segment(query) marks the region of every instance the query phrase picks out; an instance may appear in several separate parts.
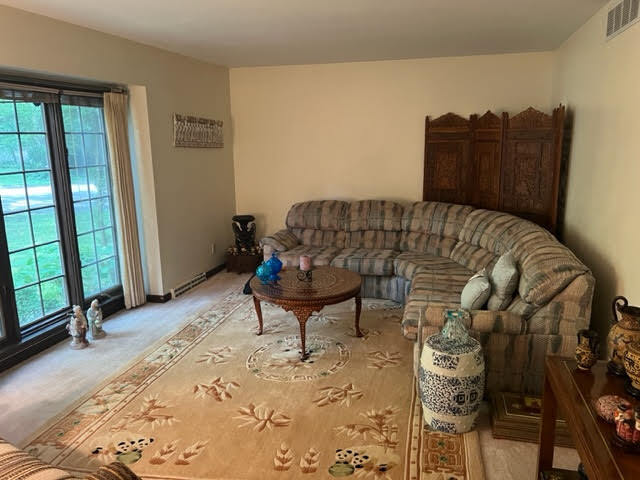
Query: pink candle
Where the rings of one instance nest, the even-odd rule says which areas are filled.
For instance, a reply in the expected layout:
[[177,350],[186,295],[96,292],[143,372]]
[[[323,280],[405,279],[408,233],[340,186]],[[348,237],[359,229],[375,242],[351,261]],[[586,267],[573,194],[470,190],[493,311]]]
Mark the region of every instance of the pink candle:
[[312,260],[310,256],[308,255],[301,255],[299,259],[300,270],[305,271],[310,271],[311,269],[311,264]]

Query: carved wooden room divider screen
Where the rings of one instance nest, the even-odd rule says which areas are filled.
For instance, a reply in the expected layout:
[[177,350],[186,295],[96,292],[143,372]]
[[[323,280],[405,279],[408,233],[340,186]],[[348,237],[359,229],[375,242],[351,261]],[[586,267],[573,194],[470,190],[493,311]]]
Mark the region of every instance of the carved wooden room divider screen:
[[500,117],[489,111],[479,117],[475,113],[467,119],[450,112],[433,120],[426,118],[423,200],[429,200],[472,205],[476,207],[508,212],[533,221],[555,233],[558,222],[558,202],[561,166],[563,129],[565,109],[562,104],[549,115],[531,108],[511,117],[506,112]]

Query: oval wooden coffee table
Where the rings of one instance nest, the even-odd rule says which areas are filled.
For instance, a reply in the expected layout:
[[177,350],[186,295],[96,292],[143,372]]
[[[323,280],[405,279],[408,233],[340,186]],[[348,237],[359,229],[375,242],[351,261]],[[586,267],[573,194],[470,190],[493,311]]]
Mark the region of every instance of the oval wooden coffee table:
[[285,268],[279,273],[280,279],[276,284],[264,284],[255,276],[250,282],[256,312],[259,324],[258,336],[263,333],[263,320],[260,301],[265,301],[278,305],[286,311],[292,311],[299,322],[301,341],[301,356],[304,360],[307,356],[305,338],[306,322],[312,313],[321,311],[325,306],[339,303],[355,297],[355,332],[358,337],[362,336],[359,326],[359,322],[361,310],[361,278],[359,274],[345,269],[327,266],[314,268],[311,281],[302,281],[298,279],[299,270],[295,268]]

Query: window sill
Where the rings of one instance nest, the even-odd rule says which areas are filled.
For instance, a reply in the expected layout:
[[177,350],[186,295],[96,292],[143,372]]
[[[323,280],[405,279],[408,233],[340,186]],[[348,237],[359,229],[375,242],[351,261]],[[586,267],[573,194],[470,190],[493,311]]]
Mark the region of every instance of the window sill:
[[[62,318],[58,318],[52,321],[47,325],[35,331],[25,334],[19,343],[0,347],[0,372],[1,372],[58,343],[69,338],[69,335],[66,329],[66,325],[68,321],[68,313],[63,313]],[[105,319],[109,316],[124,308],[124,300],[122,294],[111,298],[101,305]]]

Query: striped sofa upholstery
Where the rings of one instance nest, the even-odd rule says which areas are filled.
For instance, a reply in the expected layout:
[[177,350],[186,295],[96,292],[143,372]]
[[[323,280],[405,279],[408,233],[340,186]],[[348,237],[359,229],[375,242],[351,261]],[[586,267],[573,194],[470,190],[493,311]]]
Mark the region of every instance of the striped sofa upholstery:
[[286,220],[286,229],[278,232],[274,235],[261,240],[265,260],[275,251],[280,252],[279,257],[285,266],[298,267],[300,255],[307,255],[311,256],[315,265],[329,265],[332,260],[345,246],[345,218],[349,204],[342,201],[312,201],[294,204],[289,211]]
[[[487,385],[489,391],[502,390],[540,393],[545,354],[573,356],[578,330],[589,326],[595,280],[587,267],[549,232],[530,222],[505,213],[440,202],[418,202],[404,206],[392,201],[370,200],[355,202],[323,201],[305,202],[294,205],[287,215],[286,228],[261,241],[266,257],[277,250],[286,266],[297,266],[299,254],[311,254],[316,265],[331,265],[356,271],[363,276],[362,295],[394,300],[405,304],[402,322],[402,334],[412,340],[437,332],[442,326],[445,308],[459,308],[461,291],[469,278],[484,267],[491,269],[500,256],[511,249],[518,263],[520,279],[515,297],[505,311],[472,310],[470,330],[483,344],[488,366]],[[421,345],[418,341],[415,355],[419,355]]]
[[[78,478],[63,470],[51,466],[45,463],[5,441],[0,438],[0,479],[5,480],[74,480]],[[138,476],[121,463],[116,462],[100,467],[95,472],[84,477],[87,480],[141,480]]]

